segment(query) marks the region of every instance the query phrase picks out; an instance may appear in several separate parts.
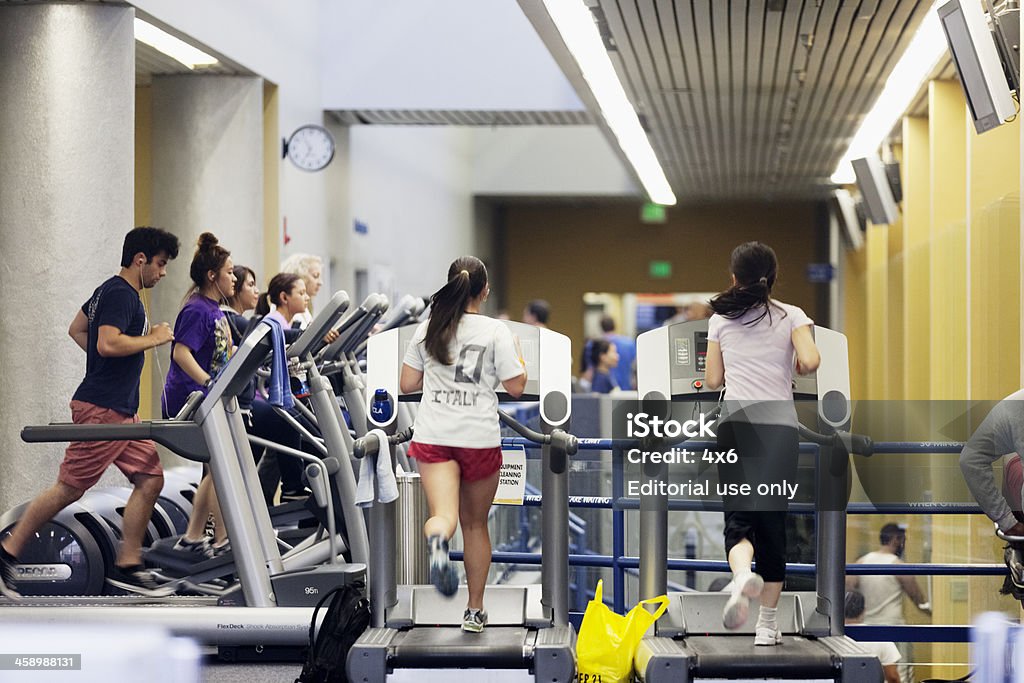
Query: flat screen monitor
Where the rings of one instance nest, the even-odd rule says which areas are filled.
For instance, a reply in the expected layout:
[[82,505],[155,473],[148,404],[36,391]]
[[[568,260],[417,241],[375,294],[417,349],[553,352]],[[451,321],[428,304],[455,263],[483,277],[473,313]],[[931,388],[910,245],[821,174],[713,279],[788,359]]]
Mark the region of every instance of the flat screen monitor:
[[976,131],[980,134],[998,126],[1015,114],[1015,108],[996,45],[978,0],[951,0],[939,8],[938,15],[949,46],[961,82]]

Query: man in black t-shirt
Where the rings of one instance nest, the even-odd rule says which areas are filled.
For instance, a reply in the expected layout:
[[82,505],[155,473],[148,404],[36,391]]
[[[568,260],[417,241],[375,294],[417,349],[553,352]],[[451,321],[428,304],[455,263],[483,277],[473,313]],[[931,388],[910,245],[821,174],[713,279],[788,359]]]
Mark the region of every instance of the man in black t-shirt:
[[[76,314],[68,333],[87,355],[86,375],[71,400],[72,418],[76,424],[128,424],[138,422],[139,386],[145,351],[174,340],[169,324],[159,323],[150,329],[140,295],[142,289],[154,287],[165,275],[167,263],[178,255],[179,243],[175,236],[158,228],[138,227],[127,233],[123,246],[120,272],[100,285]],[[0,542],[0,593],[17,598],[15,587],[17,556],[36,531],[92,487],[111,464],[116,465],[135,486],[123,512],[123,539],[113,570],[106,580],[113,586],[148,596],[167,595],[174,591],[159,585],[150,572],[142,566],[141,543],[155,503],[163,487],[163,474],[154,443],[148,440],[125,441],[72,442],[67,449],[56,484],[36,497],[7,537]]]

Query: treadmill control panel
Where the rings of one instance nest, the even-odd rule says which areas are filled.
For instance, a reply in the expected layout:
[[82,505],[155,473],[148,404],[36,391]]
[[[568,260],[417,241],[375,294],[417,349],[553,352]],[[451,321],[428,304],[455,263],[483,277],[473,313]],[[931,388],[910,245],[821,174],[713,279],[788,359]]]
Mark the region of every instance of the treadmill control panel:
[[[651,374],[640,372],[651,382],[638,378],[638,385],[641,397],[654,390],[653,385],[664,381],[664,374],[668,375],[671,383],[657,394],[668,394],[673,398],[695,397],[696,395],[709,392],[704,381],[706,370],[708,342],[708,320],[697,320],[677,323],[642,334],[638,339],[638,366],[651,366]],[[793,374],[793,393],[798,398],[813,398],[818,396],[818,383],[816,374],[801,376]],[[659,369],[657,365],[664,362],[657,358],[663,354],[667,345],[669,364]],[[818,335],[816,328],[812,328],[812,334]]]
[[[545,329],[514,321],[501,321],[518,340],[527,376],[526,388],[520,397],[513,398],[502,391],[500,384],[496,387],[499,401],[539,401],[542,418],[551,426],[559,426],[567,422],[570,412],[571,373],[572,361],[569,337]],[[420,401],[423,392],[401,393],[399,380],[405,356],[419,326],[418,323],[381,332],[370,337],[368,343],[366,386],[368,407],[377,389],[385,389],[393,401]],[[465,360],[474,365],[483,359],[478,352],[474,357],[466,353]],[[369,420],[376,426],[385,426],[375,422],[369,410]]]

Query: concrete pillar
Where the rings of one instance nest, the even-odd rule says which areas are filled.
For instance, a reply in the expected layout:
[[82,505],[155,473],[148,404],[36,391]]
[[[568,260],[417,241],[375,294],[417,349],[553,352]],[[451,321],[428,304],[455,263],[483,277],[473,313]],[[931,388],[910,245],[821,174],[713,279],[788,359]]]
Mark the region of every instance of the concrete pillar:
[[[154,289],[153,319],[173,323],[190,284],[189,269],[198,235],[208,230],[217,236],[223,246],[232,252],[233,262],[254,268],[262,291],[271,273],[260,272],[263,255],[263,86],[260,78],[202,75],[153,77],[152,86],[152,215],[154,223],[177,234],[182,242],[181,253],[158,288]],[[169,365],[169,347],[163,347],[153,367],[154,414],[159,415],[160,395]]]
[[0,511],[31,497],[55,479],[64,444],[26,446],[18,436],[23,425],[70,420],[69,400],[85,372],[85,355],[66,334],[78,308],[102,280],[118,272],[123,235],[133,227],[134,67],[133,8],[112,3],[38,4],[0,4],[0,282],[6,312],[0,325],[0,494]]

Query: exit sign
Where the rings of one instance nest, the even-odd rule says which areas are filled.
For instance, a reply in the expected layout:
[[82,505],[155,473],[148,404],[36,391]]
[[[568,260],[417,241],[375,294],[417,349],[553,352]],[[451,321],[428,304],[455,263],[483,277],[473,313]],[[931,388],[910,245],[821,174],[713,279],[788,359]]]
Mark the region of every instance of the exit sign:
[[651,224],[661,224],[666,222],[666,209],[664,205],[649,202],[642,204],[641,213],[641,222]]
[[672,271],[672,267],[671,262],[654,260],[649,262],[649,274],[652,279],[665,279],[671,277]]

